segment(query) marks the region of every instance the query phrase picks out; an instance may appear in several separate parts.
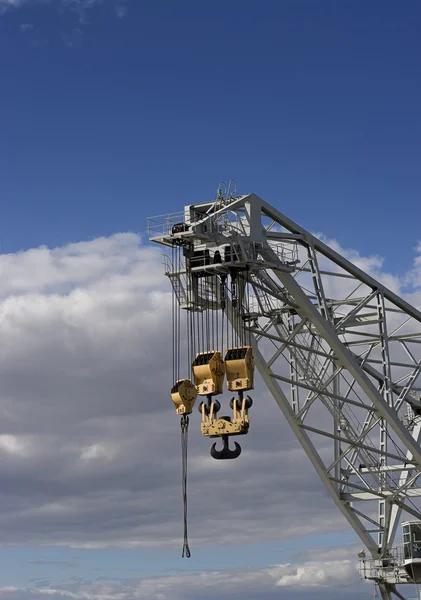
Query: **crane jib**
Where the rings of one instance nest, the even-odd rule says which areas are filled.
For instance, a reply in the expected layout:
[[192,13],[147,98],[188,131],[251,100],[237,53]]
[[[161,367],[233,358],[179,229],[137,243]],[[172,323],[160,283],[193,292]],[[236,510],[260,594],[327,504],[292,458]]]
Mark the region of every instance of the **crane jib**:
[[[201,435],[215,440],[210,455],[217,460],[239,458],[242,448],[228,438],[247,435],[250,430],[249,412],[253,402],[248,393],[255,388],[255,371],[260,374],[259,384],[269,391],[331,498],[365,547],[359,556],[361,577],[377,583],[383,598],[402,597],[396,586],[407,583],[421,583],[421,520],[419,479],[421,472],[421,312],[337,251],[337,244],[330,245],[311,234],[256,194],[236,195],[234,182],[225,189],[220,185],[215,200],[188,205],[181,212],[149,219],[149,239],[169,249],[164,268],[172,287],[172,363],[171,398],[186,430],[186,419],[191,414],[198,395]],[[403,544],[396,543],[402,513],[411,518],[402,524]],[[230,411],[221,411],[226,393]]]

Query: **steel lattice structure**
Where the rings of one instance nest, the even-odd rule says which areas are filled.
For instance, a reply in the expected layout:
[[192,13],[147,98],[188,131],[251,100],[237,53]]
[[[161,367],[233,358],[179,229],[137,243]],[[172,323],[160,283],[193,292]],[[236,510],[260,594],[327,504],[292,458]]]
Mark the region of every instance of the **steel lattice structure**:
[[[191,273],[200,268],[213,276],[206,292],[214,310],[223,309],[240,336],[240,329],[249,332],[257,369],[335,504],[364,544],[369,556],[361,562],[363,575],[377,583],[384,599],[394,594],[402,598],[395,584],[412,582],[394,545],[402,510],[414,519],[421,520],[416,498],[421,495],[417,480],[421,473],[421,450],[419,442],[421,427],[420,377],[421,369],[421,312],[325,243],[295,223],[255,194],[224,198],[220,193],[215,201],[187,206],[182,214],[149,219],[149,239],[164,245],[186,244],[198,251],[214,252],[229,245],[232,251],[231,262],[174,269],[168,262],[167,272],[181,307],[199,312],[204,299],[191,282]],[[243,305],[241,319],[236,317],[229,288],[227,300],[221,308],[220,274],[229,272],[234,266],[239,274],[246,272],[241,288],[240,303],[249,294],[248,306]]]

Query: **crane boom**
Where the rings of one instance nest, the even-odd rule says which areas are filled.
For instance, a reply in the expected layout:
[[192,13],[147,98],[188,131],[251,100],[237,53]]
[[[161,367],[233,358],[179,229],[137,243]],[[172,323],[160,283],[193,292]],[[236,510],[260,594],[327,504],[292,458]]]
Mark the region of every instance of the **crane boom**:
[[[362,552],[361,569],[364,577],[377,582],[383,598],[402,597],[395,586],[401,583],[414,583],[418,577],[395,548],[395,539],[402,510],[421,523],[417,499],[421,494],[417,481],[421,473],[421,448],[419,443],[421,427],[420,377],[421,369],[421,312],[362,269],[357,258],[354,262],[295,223],[257,195],[225,196],[219,191],[215,201],[186,206],[181,214],[150,218],[149,223],[150,240],[180,251],[176,265],[169,259],[166,270],[179,306],[187,311],[194,330],[194,314],[206,313],[230,323],[238,345],[247,341],[252,349],[256,368],[335,504],[359,537],[369,556]],[[222,326],[219,351],[223,353],[224,338]]]

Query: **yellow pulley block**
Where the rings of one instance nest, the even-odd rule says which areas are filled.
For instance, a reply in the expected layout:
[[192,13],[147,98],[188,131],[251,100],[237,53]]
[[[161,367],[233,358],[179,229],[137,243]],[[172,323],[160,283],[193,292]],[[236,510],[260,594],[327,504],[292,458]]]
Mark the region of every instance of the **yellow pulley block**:
[[208,399],[208,403],[202,402],[199,407],[202,416],[201,431],[205,437],[222,439],[222,450],[216,450],[216,444],[213,444],[210,451],[212,457],[216,459],[236,459],[241,453],[241,446],[236,442],[234,448],[229,448],[229,437],[248,434],[249,427],[249,422],[248,411],[251,407],[253,403],[252,399],[248,396],[244,398],[243,392],[239,391],[238,397],[233,397],[230,402],[230,406],[233,411],[233,418],[226,416],[218,418],[217,414],[221,407],[220,403],[216,400]]
[[192,363],[192,369],[194,377],[194,385],[195,383],[199,395],[210,396],[221,394],[223,390],[223,384],[225,371],[224,366],[224,362],[220,352],[213,350],[208,352],[198,353]]
[[191,414],[197,395],[197,390],[194,384],[189,379],[183,379],[177,381],[171,390],[171,397],[176,409],[176,413],[180,415]]
[[231,391],[246,391],[254,389],[254,359],[251,346],[241,346],[227,349],[225,356],[225,369],[227,381],[227,388]]
[[229,417],[223,417],[212,420],[208,419],[201,422],[201,429],[202,435],[206,437],[221,437],[224,435],[230,436],[243,435],[247,433],[249,428],[249,423],[248,419],[242,419],[238,418],[234,421]]
[[233,435],[243,435],[247,433],[249,428],[249,417],[248,412],[253,404],[252,399],[248,396],[244,398],[241,391],[238,398],[233,397],[230,402],[230,406],[233,411],[233,417],[223,416],[218,419],[218,413],[221,407],[218,400],[213,401],[208,404],[202,402],[199,407],[199,411],[202,416],[201,429],[202,435],[209,437],[221,437],[224,435],[232,436]]

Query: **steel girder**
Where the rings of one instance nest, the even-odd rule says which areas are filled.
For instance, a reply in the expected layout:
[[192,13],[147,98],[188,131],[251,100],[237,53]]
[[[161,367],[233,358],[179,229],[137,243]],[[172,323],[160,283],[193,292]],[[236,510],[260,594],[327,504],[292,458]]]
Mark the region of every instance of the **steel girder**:
[[[186,230],[177,234],[178,239],[186,239],[198,249],[213,251],[227,243],[235,246],[240,262],[248,272],[244,287],[248,289],[251,300],[247,308],[250,318],[239,321],[228,297],[225,310],[238,334],[244,326],[250,334],[258,371],[337,507],[357,534],[374,559],[386,557],[393,547],[402,510],[421,521],[417,500],[421,493],[416,481],[421,473],[421,404],[418,399],[421,389],[421,312],[407,302],[363,269],[365,261],[357,256],[346,257],[333,247],[308,232],[254,194],[186,207],[183,214]],[[196,297],[189,306],[188,274],[186,270],[177,273],[166,268],[179,299],[183,296],[186,309],[200,310],[201,299]],[[167,218],[162,231],[151,231],[151,239],[170,247],[172,243],[171,218]],[[394,591],[392,582],[384,582],[382,595]],[[213,287],[212,309],[218,309],[218,296]],[[367,263],[366,269],[376,270]]]

